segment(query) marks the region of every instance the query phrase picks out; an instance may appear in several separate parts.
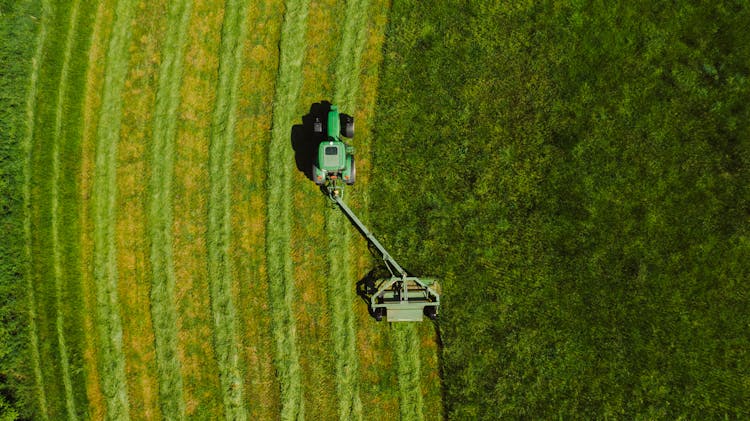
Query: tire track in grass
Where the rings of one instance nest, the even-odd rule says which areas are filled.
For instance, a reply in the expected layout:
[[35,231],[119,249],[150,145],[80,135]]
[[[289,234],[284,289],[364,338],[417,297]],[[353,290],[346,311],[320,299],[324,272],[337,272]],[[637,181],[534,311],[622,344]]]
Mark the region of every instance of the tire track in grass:
[[131,33],[130,26],[135,4],[130,0],[121,0],[116,3],[111,36],[106,57],[102,98],[102,106],[97,130],[92,200],[94,238],[94,280],[96,284],[96,307],[100,352],[101,384],[106,406],[106,416],[110,419],[129,419],[129,408],[126,378],[122,323],[119,311],[117,292],[117,270],[115,236],[116,214],[116,160],[122,110],[121,96],[127,72],[128,48]]
[[231,260],[229,253],[231,234],[231,165],[237,104],[237,93],[242,63],[242,48],[246,33],[246,2],[238,0],[227,0],[225,10],[220,51],[216,100],[212,123],[209,150],[209,179],[210,189],[208,207],[208,268],[211,303],[214,322],[214,346],[217,357],[226,419],[238,420],[247,419],[247,414],[243,402],[244,391],[238,338],[237,313],[234,302]]
[[23,192],[25,213],[24,218],[25,255],[26,260],[24,277],[27,281],[27,296],[29,312],[29,335],[36,394],[38,398],[39,412],[43,420],[48,420],[44,377],[42,373],[37,320],[37,302],[34,290],[34,285],[32,273],[32,253],[31,244],[32,240],[31,189],[32,146],[35,130],[37,94],[40,69],[45,44],[47,36],[47,25],[50,18],[51,8],[48,1],[42,1],[40,27],[37,37],[37,45],[32,61],[29,89],[26,105],[27,134],[24,138],[22,146],[24,153],[25,160],[23,172],[24,181]]
[[[332,335],[336,357],[336,386],[339,399],[339,420],[362,419],[362,405],[359,388],[359,361],[356,344],[355,318],[353,306],[356,301],[351,281],[353,273],[351,265],[351,234],[348,223],[338,210],[328,211],[326,221],[329,243],[329,299],[331,307]],[[353,0],[346,3],[344,24],[337,61],[334,102],[343,111],[354,113],[359,85],[360,64],[367,32],[369,0]]]
[[152,174],[150,179],[149,232],[151,243],[150,257],[152,270],[151,306],[159,380],[159,392],[161,412],[166,419],[185,419],[185,405],[183,393],[183,383],[177,345],[178,338],[177,313],[175,302],[175,279],[172,232],[174,218],[172,210],[175,143],[181,80],[187,29],[193,0],[170,1],[167,24],[167,33],[159,76],[155,104],[151,153]]
[[63,61],[57,93],[54,129],[52,144],[51,186],[51,224],[53,276],[55,295],[55,323],[58,343],[59,357],[65,396],[66,410],[69,419],[76,419],[77,416],[70,371],[70,364],[64,332],[63,302],[63,276],[61,264],[62,259],[59,235],[60,228],[59,223],[60,206],[59,201],[60,167],[60,146],[64,105],[68,88],[68,75],[78,19],[79,0],[74,0],[71,10],[65,43]]
[[269,296],[276,346],[275,363],[281,388],[281,420],[305,419],[299,353],[296,341],[296,324],[292,308],[295,295],[292,257],[290,253],[291,243],[291,180],[293,173],[292,151],[288,136],[290,129],[295,121],[298,97],[302,84],[302,64],[305,52],[305,30],[307,22],[308,4],[307,0],[287,0],[279,47],[280,56],[274,103],[271,139],[269,147],[267,185],[268,197],[267,244],[266,252],[269,286]]

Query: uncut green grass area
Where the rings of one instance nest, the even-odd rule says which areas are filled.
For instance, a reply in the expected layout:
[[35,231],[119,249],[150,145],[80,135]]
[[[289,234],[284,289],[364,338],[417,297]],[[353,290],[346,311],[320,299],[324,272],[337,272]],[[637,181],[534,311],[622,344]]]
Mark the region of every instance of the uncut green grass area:
[[391,10],[377,108],[370,201],[390,205],[370,208],[376,234],[416,273],[430,273],[442,281],[440,336],[443,349],[420,360],[423,368],[438,356],[442,371],[445,417],[451,419],[682,418],[745,419],[750,412],[746,396],[750,359],[747,352],[748,295],[742,286],[750,273],[750,223],[748,219],[750,151],[747,96],[750,92],[748,33],[743,29],[750,20],[750,7],[729,1],[702,5],[617,4],[609,5],[473,3],[429,5],[416,1],[395,1]]

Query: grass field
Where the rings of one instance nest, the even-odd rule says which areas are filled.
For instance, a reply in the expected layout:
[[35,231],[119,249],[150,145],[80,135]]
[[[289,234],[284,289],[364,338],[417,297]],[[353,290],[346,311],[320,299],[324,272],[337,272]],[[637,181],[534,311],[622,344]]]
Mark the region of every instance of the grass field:
[[[0,272],[0,420],[152,419],[415,420],[452,419],[747,419],[750,366],[746,281],[750,278],[750,38],[750,8],[735,0],[698,4],[567,2],[428,2],[412,0],[102,0],[0,1]],[[439,323],[376,324],[355,289],[377,265],[365,242],[295,164],[295,134],[313,105],[331,100],[356,118],[357,185],[346,190],[346,202],[408,271],[441,279],[442,305]]]
[[[17,345],[32,352],[28,362],[3,362],[3,373],[16,373],[8,406],[23,417],[37,419],[392,419],[404,411],[395,388],[404,369],[414,369],[405,387],[418,394],[420,366],[389,366],[395,359],[388,326],[375,324],[355,294],[355,282],[373,267],[366,248],[340,213],[330,210],[319,191],[294,166],[291,132],[314,103],[333,99],[360,121],[357,137],[361,172],[369,168],[369,118],[373,115],[388,5],[385,1],[266,1],[253,4],[204,0],[164,1],[108,0],[97,3],[73,0],[61,3],[27,1],[17,6],[16,20],[31,40],[18,75],[28,81],[19,93],[18,155],[27,157],[18,174],[20,220],[27,237],[15,258],[29,263],[21,278],[29,286],[17,311],[30,321]],[[359,186],[350,190],[350,203],[366,216],[367,175],[361,176]]]

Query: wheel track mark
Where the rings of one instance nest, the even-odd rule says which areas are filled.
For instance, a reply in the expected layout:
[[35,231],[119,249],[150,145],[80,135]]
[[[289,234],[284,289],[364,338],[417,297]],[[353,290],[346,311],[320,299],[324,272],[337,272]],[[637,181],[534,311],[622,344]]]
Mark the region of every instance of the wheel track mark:
[[302,84],[302,66],[305,50],[305,30],[309,3],[305,0],[288,0],[282,26],[279,47],[279,65],[274,102],[271,139],[268,161],[269,165],[267,186],[268,196],[267,245],[266,253],[269,283],[269,294],[276,347],[275,363],[281,387],[281,420],[304,419],[304,407],[299,352],[296,342],[296,322],[291,308],[295,296],[292,258],[290,254],[291,238],[291,191],[292,163],[289,158],[293,155],[288,139],[288,131],[294,122],[297,100]]
[[172,210],[175,143],[180,92],[181,77],[188,24],[193,0],[170,1],[168,14],[167,33],[157,87],[153,125],[153,141],[151,154],[152,174],[150,179],[149,236],[151,240],[151,262],[153,277],[151,292],[151,306],[159,380],[160,405],[163,416],[168,419],[185,419],[185,406],[180,362],[178,358],[178,345],[177,313],[175,303],[175,278],[172,231],[174,218]]
[[101,354],[101,381],[107,409],[107,417],[111,419],[129,419],[129,410],[123,341],[122,321],[119,311],[117,292],[117,270],[115,237],[116,213],[116,159],[122,113],[122,93],[127,70],[131,22],[136,2],[128,0],[119,0],[115,7],[114,19],[106,57],[101,109],[97,131],[92,199],[94,238],[94,278],[96,286],[99,343]]
[[208,207],[208,267],[212,313],[214,321],[214,341],[220,373],[220,378],[226,418],[235,420],[248,418],[243,402],[244,392],[238,335],[237,317],[232,288],[232,267],[229,252],[231,237],[231,164],[236,119],[237,95],[242,57],[242,47],[246,34],[246,3],[238,0],[227,0],[225,10],[220,51],[216,102],[212,120],[209,150],[209,181],[210,187]]
[[35,129],[35,125],[38,81],[44,45],[47,35],[47,30],[46,26],[50,17],[51,9],[49,1],[42,1],[42,13],[36,48],[32,62],[32,68],[26,106],[27,133],[22,144],[25,160],[23,172],[24,181],[23,192],[25,213],[24,214],[24,228],[25,246],[24,251],[26,260],[24,272],[27,283],[27,298],[29,305],[29,330],[33,369],[38,398],[39,412],[44,420],[48,420],[47,409],[47,403],[40,357],[36,304],[32,274],[31,259],[32,255],[31,244],[32,235],[31,231],[31,178],[32,146]]
[[79,0],[74,0],[68,25],[64,51],[63,65],[61,69],[56,108],[53,141],[51,176],[52,180],[51,199],[51,225],[53,272],[55,292],[56,318],[56,327],[64,389],[67,414],[69,419],[76,419],[77,417],[71,380],[69,359],[63,330],[64,322],[62,311],[62,295],[63,291],[62,282],[61,254],[59,240],[59,191],[60,169],[60,140],[62,128],[63,106],[68,86],[68,76],[73,43],[78,19]]

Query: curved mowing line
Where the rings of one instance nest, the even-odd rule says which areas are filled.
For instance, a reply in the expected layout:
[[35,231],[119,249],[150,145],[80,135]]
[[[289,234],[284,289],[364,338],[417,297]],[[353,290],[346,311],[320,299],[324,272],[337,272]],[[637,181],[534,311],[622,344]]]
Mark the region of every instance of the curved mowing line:
[[66,39],[63,62],[58,90],[52,150],[52,162],[51,175],[52,179],[51,198],[51,227],[53,271],[55,292],[56,320],[56,327],[65,396],[66,408],[69,419],[77,419],[70,372],[70,366],[63,328],[64,322],[62,311],[62,279],[61,256],[59,240],[59,189],[60,167],[60,136],[62,128],[63,110],[68,84],[68,76],[73,43],[78,19],[79,0],[75,0],[72,7]]
[[209,152],[209,174],[210,192],[208,206],[208,269],[210,288],[211,305],[214,321],[214,343],[219,369],[226,419],[247,419],[247,413],[243,403],[243,386],[237,323],[237,314],[232,295],[232,271],[229,250],[231,234],[231,161],[234,139],[234,128],[236,119],[237,95],[242,58],[242,47],[246,34],[246,1],[228,0],[225,7],[219,63],[216,101],[211,130]]
[[102,96],[102,105],[96,139],[95,165],[92,198],[94,238],[94,279],[97,285],[96,292],[98,326],[102,390],[106,401],[108,419],[129,419],[125,361],[122,340],[122,323],[119,311],[117,292],[117,271],[115,235],[116,201],[116,158],[122,112],[122,93],[127,71],[128,59],[128,47],[131,35],[130,26],[135,6],[135,0],[119,0],[116,5],[111,37],[107,51]]
[[[346,222],[338,212],[327,212],[327,219],[329,246],[329,298],[332,309],[332,335],[336,357],[336,385],[339,398],[339,420],[362,419],[362,405],[359,393],[359,384],[358,373],[359,363],[356,344],[356,335],[352,305],[355,301],[350,279],[350,236],[345,226]],[[345,110],[354,110],[359,83],[360,64],[366,37],[369,0],[354,0],[347,3],[341,42],[337,62],[334,102]]]
[[168,30],[156,93],[151,157],[152,173],[150,181],[149,212],[149,235],[152,243],[150,257],[153,276],[151,291],[151,306],[159,380],[160,405],[163,416],[167,419],[184,419],[186,410],[183,393],[183,382],[178,352],[177,312],[175,302],[175,281],[172,232],[173,220],[172,203],[173,199],[172,186],[174,167],[175,143],[182,67],[192,0],[170,2],[167,26]]
[[273,113],[271,141],[269,148],[267,188],[268,196],[267,246],[266,253],[269,282],[269,297],[276,349],[274,361],[281,388],[281,420],[304,419],[304,412],[299,355],[296,342],[296,325],[292,309],[292,303],[295,297],[292,259],[290,254],[291,244],[291,199],[292,159],[293,153],[288,136],[295,118],[297,100],[302,84],[302,64],[305,52],[305,31],[309,3],[305,0],[288,0],[281,30],[280,43],[279,72],[277,76]]
[[42,13],[36,48],[32,62],[29,89],[26,104],[27,133],[23,140],[22,146],[25,160],[23,170],[24,184],[23,188],[24,210],[25,263],[24,276],[27,281],[27,296],[29,308],[29,330],[32,361],[39,407],[39,412],[44,420],[48,420],[46,395],[44,387],[44,379],[42,375],[37,322],[36,301],[32,276],[31,259],[32,254],[31,245],[31,160],[31,155],[33,139],[35,128],[35,114],[38,79],[44,44],[46,40],[47,30],[46,26],[51,12],[50,1],[42,1]]

